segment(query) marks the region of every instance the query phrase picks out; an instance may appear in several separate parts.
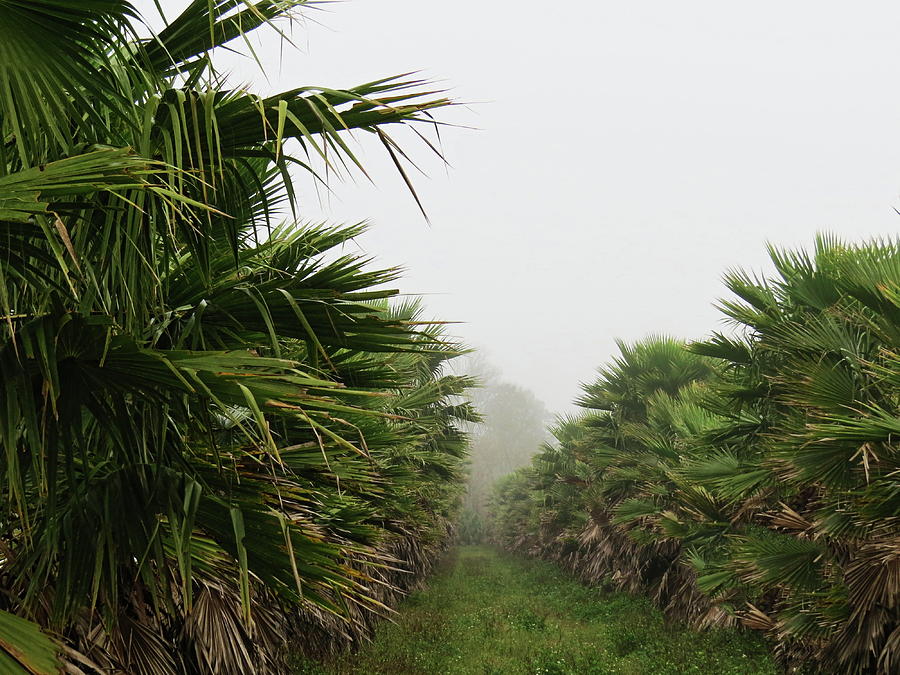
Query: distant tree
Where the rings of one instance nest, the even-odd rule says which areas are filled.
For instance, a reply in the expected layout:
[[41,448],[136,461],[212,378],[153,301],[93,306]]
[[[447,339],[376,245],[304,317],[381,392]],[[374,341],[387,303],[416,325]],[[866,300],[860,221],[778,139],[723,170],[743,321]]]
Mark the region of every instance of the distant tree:
[[468,372],[480,380],[482,386],[471,393],[473,404],[483,417],[482,422],[471,427],[470,472],[461,532],[463,540],[476,541],[482,536],[487,507],[486,502],[494,483],[500,478],[529,463],[531,457],[548,438],[547,426],[553,417],[541,401],[529,390],[501,380],[499,371],[481,354],[469,359]]

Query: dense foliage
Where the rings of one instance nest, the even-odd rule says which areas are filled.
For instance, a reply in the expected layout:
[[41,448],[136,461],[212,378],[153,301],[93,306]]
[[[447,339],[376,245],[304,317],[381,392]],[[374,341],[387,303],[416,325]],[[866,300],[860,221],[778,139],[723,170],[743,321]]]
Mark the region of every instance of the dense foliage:
[[386,79],[345,90],[299,88],[266,98],[228,84],[213,65],[214,49],[261,27],[277,31],[303,7],[304,1],[192,0],[152,38],[127,0],[0,0],[0,491],[0,638],[3,672],[50,672],[54,648],[35,636],[23,616],[59,637],[71,672],[186,673],[281,673],[286,646],[312,653],[364,634],[374,617],[425,570],[446,539],[459,496],[466,442],[458,424],[472,415],[459,396],[470,382],[444,373],[443,364],[460,350],[413,303],[389,304],[396,269],[377,269],[344,247],[362,228],[310,226],[295,221],[302,210],[290,177],[303,174],[315,179],[359,165],[344,137],[355,129],[371,132],[400,167],[404,152],[385,129],[392,124],[434,123],[428,111],[450,103],[413,80]]
[[721,309],[737,329],[734,337],[721,334],[686,348],[672,339],[654,338],[627,347],[584,391],[585,415],[559,423],[555,443],[546,445],[529,466],[500,482],[495,499],[497,534],[506,546],[556,559],[586,579],[646,593],[669,614],[701,627],[738,622],[767,634],[784,666],[821,672],[890,673],[900,668],[900,335],[900,243],[879,241],[851,247],[831,238],[819,238],[813,253],[770,251],[778,276],[763,280],[738,271],[727,276],[727,286],[738,298],[722,302]]

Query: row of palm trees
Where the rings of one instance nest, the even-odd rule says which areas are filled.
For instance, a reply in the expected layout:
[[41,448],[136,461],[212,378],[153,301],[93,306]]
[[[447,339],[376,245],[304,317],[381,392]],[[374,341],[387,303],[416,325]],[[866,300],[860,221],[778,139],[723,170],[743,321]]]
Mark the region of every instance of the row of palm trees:
[[416,79],[391,77],[350,89],[298,88],[265,98],[229,84],[213,63],[217,47],[239,48],[253,29],[283,32],[304,8],[304,0],[191,0],[153,36],[128,0],[0,0],[0,590],[0,671],[35,673],[80,673],[282,673],[290,650],[316,654],[366,636],[373,620],[424,573],[447,539],[461,490],[467,438],[460,430],[474,415],[460,396],[471,382],[447,372],[446,362],[461,351],[415,302],[391,300],[397,269],[377,269],[348,245],[363,226],[328,227],[297,222],[302,206],[292,179],[302,175],[323,184],[328,175],[362,168],[348,143],[354,129],[371,133],[402,169],[403,150],[387,132],[391,125],[435,124],[430,111],[451,103]]
[[555,559],[587,581],[647,594],[669,615],[700,628],[740,623],[766,633],[780,662],[792,672],[891,673],[900,665],[900,241],[877,241],[851,246],[829,237],[819,237],[812,252],[770,250],[776,274],[766,279],[734,271],[725,280],[734,296],[719,305],[734,330],[688,346],[667,337],[652,337],[633,345],[620,344],[621,354],[605,367],[579,400],[585,414],[557,423],[554,442],[543,447],[530,465],[501,481],[494,499],[496,534],[507,547]]

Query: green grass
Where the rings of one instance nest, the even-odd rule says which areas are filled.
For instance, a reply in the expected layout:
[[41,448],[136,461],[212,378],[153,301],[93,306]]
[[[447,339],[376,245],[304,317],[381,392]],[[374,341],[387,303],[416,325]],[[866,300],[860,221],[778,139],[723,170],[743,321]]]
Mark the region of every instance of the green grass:
[[412,594],[400,607],[396,623],[385,622],[378,630],[373,642],[328,664],[298,663],[297,674],[434,675],[448,673],[464,675],[579,675],[602,674],[643,675],[757,675],[778,673],[760,639],[731,629],[700,634],[667,623],[646,599],[620,594],[606,594],[579,584],[548,563],[514,557],[488,547],[463,547],[450,554],[425,590]]

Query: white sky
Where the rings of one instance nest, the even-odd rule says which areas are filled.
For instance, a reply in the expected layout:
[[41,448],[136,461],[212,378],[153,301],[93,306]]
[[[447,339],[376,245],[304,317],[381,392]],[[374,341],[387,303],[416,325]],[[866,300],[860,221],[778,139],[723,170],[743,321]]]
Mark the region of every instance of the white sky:
[[[900,4],[877,1],[858,3],[801,0],[728,3],[719,1],[539,2],[534,0],[439,3],[408,0],[349,0],[310,12],[311,21],[292,30],[301,54],[269,37],[258,47],[269,81],[254,64],[224,55],[240,81],[249,81],[263,94],[302,85],[344,87],[416,69],[471,105],[438,116],[479,130],[447,129],[442,135],[450,170],[420,152],[429,176],[415,181],[433,223],[428,227],[377,143],[362,143],[361,156],[376,179],[376,188],[361,180],[334,185],[335,194],[321,209],[311,192],[306,217],[341,222],[373,221],[373,230],[358,243],[385,265],[403,265],[407,270],[401,289],[424,294],[432,315],[463,322],[454,331],[469,344],[482,348],[508,379],[531,390],[552,409],[563,413],[598,366],[615,353],[614,338],[634,340],[656,331],[693,339],[721,327],[712,303],[724,293],[720,278],[728,268],[766,269],[765,243],[809,246],[816,231],[831,231],[851,240],[898,233],[900,181]],[[174,13],[185,0],[162,0]],[[153,0],[135,3],[146,12]]]

